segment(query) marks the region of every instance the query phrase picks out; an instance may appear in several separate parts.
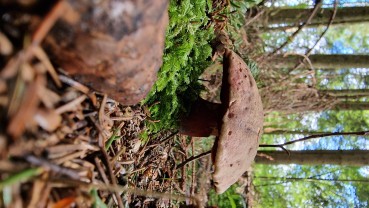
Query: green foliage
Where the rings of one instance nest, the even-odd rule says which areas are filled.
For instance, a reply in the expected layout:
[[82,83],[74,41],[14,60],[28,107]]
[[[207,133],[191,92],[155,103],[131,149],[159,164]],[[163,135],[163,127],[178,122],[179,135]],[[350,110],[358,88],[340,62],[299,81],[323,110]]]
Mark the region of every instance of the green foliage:
[[242,30],[245,23],[245,16],[247,9],[251,7],[259,2],[258,0],[232,0],[234,1],[230,1],[230,7],[227,8],[226,13],[226,14],[228,18],[227,32],[229,33],[230,37],[232,40],[236,51],[240,54],[241,54],[239,50],[241,48],[243,41],[243,37],[244,33],[239,31]]
[[217,195],[214,190],[211,190],[209,194],[209,198],[208,205],[211,206],[216,206],[220,208],[231,208],[246,207],[246,204],[244,199],[241,195],[236,192],[236,190],[238,186],[237,184],[234,184],[225,192],[223,194]]
[[208,21],[207,14],[211,8],[211,1],[201,0],[187,0],[179,1],[171,0],[169,8],[169,17],[170,21],[167,30],[165,47],[165,51],[163,59],[163,65],[158,75],[158,80],[147,98],[144,102],[150,106],[151,117],[161,122],[149,124],[150,131],[156,132],[162,129],[169,129],[176,126],[176,119],[197,96],[201,87],[197,80],[199,76],[210,63],[210,58],[212,50],[209,43],[213,36],[213,28],[206,28]]
[[9,176],[9,177],[5,179],[0,181],[0,189],[1,191],[4,187],[13,185],[14,184],[23,182],[27,181],[36,176],[37,176],[43,172],[43,169],[41,168],[30,168],[22,171]]
[[349,53],[361,54],[367,54],[369,51],[369,28],[367,27],[367,23],[358,23],[356,24],[350,24],[340,25],[333,27],[329,30],[325,36],[326,41],[328,46],[333,46],[336,42],[341,44],[340,48],[351,52]]
[[103,202],[99,196],[97,191],[96,189],[92,189],[90,192],[91,195],[93,199],[93,203],[92,207],[95,208],[107,208],[107,205]]
[[[254,167],[254,173],[253,182],[255,191],[258,193],[258,207],[367,207],[369,201],[369,197],[363,193],[368,193],[369,189],[368,183],[363,183],[357,180],[367,180],[368,174],[366,173],[362,174],[362,168],[354,167],[345,167],[333,165],[314,166],[288,165],[280,165],[272,166],[259,164]],[[296,178],[300,180],[287,180],[290,178]]]
[[228,22],[226,30],[229,35],[234,47],[234,51],[238,53],[245,61],[249,67],[252,74],[259,85],[259,79],[258,81],[259,75],[259,69],[257,63],[249,58],[248,55],[244,53],[243,49],[245,44],[244,39],[246,35],[244,28],[245,22],[245,16],[247,9],[261,1],[258,0],[235,0],[230,2],[230,6],[226,8],[224,13],[228,18]]

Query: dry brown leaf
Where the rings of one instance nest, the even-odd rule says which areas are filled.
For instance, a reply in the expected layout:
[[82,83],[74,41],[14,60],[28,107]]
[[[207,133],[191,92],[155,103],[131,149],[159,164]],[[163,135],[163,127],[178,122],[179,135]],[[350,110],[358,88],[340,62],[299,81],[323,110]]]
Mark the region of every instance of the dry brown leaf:
[[44,85],[45,81],[46,81],[44,77],[39,75],[38,75],[35,80],[34,82],[30,83],[25,92],[20,107],[13,117],[11,119],[10,117],[10,122],[7,128],[7,132],[14,138],[17,138],[22,135],[25,130],[26,126],[32,119],[37,109],[39,103],[39,99],[37,95],[37,92],[40,88],[40,86]]
[[6,92],[8,88],[5,80],[0,79],[0,93],[2,93]]
[[61,81],[60,81],[55,69],[51,63],[47,55],[44,50],[40,47],[38,46],[34,46],[32,49],[32,50],[34,54],[43,64],[46,68],[53,79],[55,83],[58,87],[61,87]]
[[93,145],[89,144],[85,142],[80,143],[82,144],[64,144],[66,145],[61,144],[47,148],[49,155],[48,153],[48,158],[52,159],[62,157],[65,155],[75,151],[79,151],[83,150],[84,151],[88,150],[93,151],[98,151],[99,149],[99,148]]
[[49,132],[51,132],[55,130],[60,126],[62,119],[61,115],[57,113],[53,110],[38,109],[33,118],[38,125],[45,130]]
[[56,93],[50,90],[44,86],[42,86],[38,92],[38,97],[39,95],[40,99],[45,106],[50,109],[53,109],[57,103],[61,100],[61,97]]
[[0,96],[0,106],[3,106],[4,107],[8,105],[9,100],[7,96]]
[[72,207],[72,206],[76,201],[76,197],[70,196],[72,197],[66,197],[56,202],[52,207],[53,208],[65,208]]
[[30,82],[34,79],[35,75],[35,71],[31,65],[27,62],[26,62],[22,64],[20,70],[21,77],[24,81],[29,82]]
[[132,149],[133,154],[134,153],[137,153],[142,143],[140,139],[136,139],[134,143],[134,145]]
[[31,192],[32,194],[31,199],[28,205],[26,206],[29,208],[40,207],[44,207],[46,203],[45,197],[42,197],[46,195],[48,196],[51,190],[48,184],[43,180],[35,180],[33,184],[32,190]]
[[66,104],[62,106],[61,106],[54,111],[59,114],[60,114],[70,111],[75,111],[87,97],[86,95],[83,95]]
[[21,62],[19,56],[20,58],[20,54],[17,54],[17,55],[13,57],[10,59],[2,70],[0,74],[3,79],[7,79],[13,77],[17,74],[18,69]]
[[61,101],[65,102],[69,102],[73,100],[79,98],[77,97],[81,96],[81,93],[77,91],[72,88],[67,88],[69,89],[66,89],[64,93],[61,96]]
[[13,46],[9,40],[4,34],[0,32],[0,55],[10,55],[13,51]]
[[5,153],[5,152],[7,145],[7,140],[5,136],[4,135],[0,135],[0,155],[1,157],[1,153]]

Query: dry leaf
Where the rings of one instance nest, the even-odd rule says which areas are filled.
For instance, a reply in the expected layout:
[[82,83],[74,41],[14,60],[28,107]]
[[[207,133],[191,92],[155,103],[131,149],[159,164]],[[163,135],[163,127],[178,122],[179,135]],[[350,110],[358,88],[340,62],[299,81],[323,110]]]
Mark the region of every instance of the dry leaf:
[[62,119],[62,117],[57,113],[53,110],[49,110],[39,109],[36,113],[33,118],[37,123],[40,127],[47,131],[51,132],[58,128],[60,126]]
[[20,107],[13,117],[10,119],[10,123],[8,126],[7,131],[13,138],[17,138],[22,135],[25,130],[26,126],[32,119],[37,109],[39,102],[39,97],[37,96],[37,92],[40,88],[40,86],[44,85],[45,81],[44,77],[40,76],[37,76],[34,82],[30,83],[28,87],[27,87],[23,98]]
[[33,51],[34,54],[41,62],[46,68],[51,76],[58,87],[61,87],[61,81],[60,81],[55,69],[51,63],[47,55],[44,50],[40,47],[38,46],[34,46],[32,51]]
[[8,88],[5,80],[0,79],[0,93],[2,93],[6,92]]
[[60,107],[55,110],[57,113],[61,114],[65,112],[72,111],[76,110],[87,97],[86,95],[83,95],[66,104]]
[[40,99],[45,106],[50,109],[53,109],[57,103],[61,100],[61,97],[56,93],[50,90],[44,86],[42,86],[38,92],[39,92],[38,95],[40,98]]
[[56,202],[52,207],[53,208],[68,208],[72,206],[72,203],[73,205],[76,201],[76,197],[72,197],[73,196],[69,197],[66,197]]
[[2,33],[0,31],[0,54],[3,55],[10,55],[13,51],[13,47],[11,43],[7,37]]
[[133,153],[137,153],[141,145],[141,140],[140,139],[136,139],[133,147],[132,150]]
[[20,71],[22,79],[28,82],[32,81],[34,79],[35,75],[35,71],[31,65],[27,62],[26,62],[21,65],[21,69]]

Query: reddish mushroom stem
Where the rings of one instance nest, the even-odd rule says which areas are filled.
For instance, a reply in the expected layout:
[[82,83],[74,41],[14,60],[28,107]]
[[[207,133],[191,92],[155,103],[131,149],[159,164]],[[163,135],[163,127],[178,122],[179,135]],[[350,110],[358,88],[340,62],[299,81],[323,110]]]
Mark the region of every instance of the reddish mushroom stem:
[[191,108],[191,111],[189,115],[181,118],[180,123],[179,133],[182,134],[195,137],[206,137],[211,135],[218,136],[218,129],[222,118],[221,113],[221,104],[209,102],[200,98],[195,102]]

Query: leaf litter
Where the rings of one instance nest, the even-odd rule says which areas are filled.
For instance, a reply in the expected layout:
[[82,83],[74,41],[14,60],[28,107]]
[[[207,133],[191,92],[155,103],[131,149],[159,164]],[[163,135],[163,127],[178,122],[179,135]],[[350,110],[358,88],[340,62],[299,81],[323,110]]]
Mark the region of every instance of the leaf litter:
[[3,197],[0,201],[0,206],[57,207],[153,207],[176,207],[182,204],[203,206],[207,201],[210,185],[211,159],[207,156],[176,169],[178,164],[182,164],[186,159],[203,151],[196,139],[179,135],[175,132],[165,131],[154,134],[147,134],[145,122],[158,122],[152,120],[146,106],[137,105],[131,106],[124,106],[102,94],[92,91],[87,87],[65,75],[63,70],[52,64],[47,53],[38,45],[42,40],[42,34],[46,35],[45,29],[35,35],[36,39],[32,42],[19,47],[15,41],[27,43],[31,33],[37,30],[34,22],[41,23],[38,17],[28,19],[31,26],[22,36],[15,39],[8,34],[1,31],[0,45],[5,46],[1,48],[0,61],[0,181]]
[[[0,147],[2,151],[0,161],[0,177],[2,186],[11,189],[8,193],[10,201],[2,200],[5,206],[17,204],[34,207],[41,206],[67,207],[69,206],[88,207],[96,203],[104,203],[109,207],[118,205],[117,197],[112,191],[102,190],[91,191],[94,189],[81,187],[78,182],[87,183],[113,185],[110,171],[120,186],[143,190],[168,193],[168,197],[159,199],[143,194],[129,194],[129,190],[123,194],[123,206],[147,207],[151,205],[169,207],[178,202],[170,200],[172,194],[188,194],[180,185],[186,182],[174,168],[181,161],[177,158],[185,160],[186,154],[182,143],[176,142],[179,136],[171,134],[174,138],[164,139],[172,132],[161,132],[150,137],[147,143],[140,136],[145,130],[145,121],[149,116],[142,106],[123,106],[101,94],[89,91],[85,86],[68,78],[59,72],[60,88],[54,78],[48,75],[46,70],[37,70],[36,68],[47,68],[47,64],[40,60],[33,60],[24,63],[20,61],[13,76],[1,77],[2,88],[0,96],[4,101],[1,105],[1,122]],[[107,151],[105,158],[101,146]],[[70,182],[62,184],[57,182],[64,180]]]
[[[25,59],[18,53],[24,53],[28,48],[24,48],[11,55],[3,57],[0,81],[1,128],[0,135],[0,176],[2,191],[4,197],[0,204],[5,207],[14,205],[34,207],[40,206],[67,207],[90,207],[94,205],[103,203],[109,207],[123,206],[147,207],[152,206],[171,207],[186,199],[190,202],[191,197],[178,198],[178,193],[188,195],[186,189],[180,184],[187,182],[182,173],[173,171],[176,164],[181,162],[178,158],[185,160],[184,154],[177,151],[183,150],[182,143],[174,142],[179,138],[163,139],[171,132],[161,132],[156,135],[151,136],[146,144],[139,136],[145,131],[145,122],[148,117],[147,112],[142,106],[123,106],[101,94],[93,92],[83,85],[69,78],[52,66],[46,54],[39,48],[31,52],[30,58]],[[115,183],[122,187],[127,188],[119,204],[117,196],[121,195],[123,191],[101,190],[79,184],[103,184],[114,186],[112,176],[116,179]],[[129,194],[135,189],[165,193],[169,193],[159,197],[142,191],[137,194]],[[105,158],[101,147],[107,148]]]

